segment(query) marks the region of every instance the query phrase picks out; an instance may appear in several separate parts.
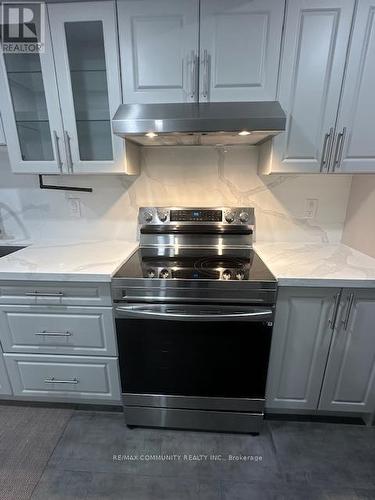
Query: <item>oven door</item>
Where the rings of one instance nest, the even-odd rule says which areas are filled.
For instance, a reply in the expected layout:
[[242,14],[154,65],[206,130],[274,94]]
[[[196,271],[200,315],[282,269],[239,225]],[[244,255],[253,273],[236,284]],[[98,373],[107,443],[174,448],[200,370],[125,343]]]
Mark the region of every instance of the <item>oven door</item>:
[[274,312],[273,308],[242,306],[234,306],[158,304],[133,304],[116,306],[116,320],[122,388],[125,404],[145,406],[163,406],[167,407],[239,410],[263,411],[265,389],[271,341]]

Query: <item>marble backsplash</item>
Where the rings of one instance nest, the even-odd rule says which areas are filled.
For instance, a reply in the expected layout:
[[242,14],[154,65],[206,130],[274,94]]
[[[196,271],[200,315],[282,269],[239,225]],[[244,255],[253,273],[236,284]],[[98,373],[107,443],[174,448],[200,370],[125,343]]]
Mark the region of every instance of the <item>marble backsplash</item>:
[[[130,178],[123,176],[47,176],[46,180],[51,183],[94,187],[94,193],[71,193],[39,190],[37,176],[11,174],[6,147],[0,147],[0,228],[2,237],[11,240],[25,239],[34,241],[53,238],[80,239],[135,239],[137,210],[139,206],[152,205],[211,206],[218,205],[255,206],[257,227],[257,241],[280,241],[326,242],[335,243],[341,241],[352,176],[304,175],[282,175],[263,177],[257,175],[258,148],[236,147],[225,150],[221,148],[151,148],[144,151],[142,171],[140,177]],[[316,216],[312,219],[304,219],[305,199],[318,199],[319,204]],[[81,218],[75,218],[70,215],[68,197],[79,198],[81,203]]]

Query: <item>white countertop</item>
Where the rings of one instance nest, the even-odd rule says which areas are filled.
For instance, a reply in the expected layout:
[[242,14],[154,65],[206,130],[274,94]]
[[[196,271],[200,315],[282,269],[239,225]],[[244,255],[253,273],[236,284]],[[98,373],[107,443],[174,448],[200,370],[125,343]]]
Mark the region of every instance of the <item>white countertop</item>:
[[254,245],[256,251],[277,279],[280,286],[302,286],[363,287],[375,287],[375,259],[342,244],[316,244],[291,242],[287,243],[265,243],[259,242]]
[[[10,255],[0,258],[0,280],[32,280],[98,282],[110,282],[112,277],[138,246],[138,241],[109,240],[107,241],[47,241],[31,244],[26,248]],[[280,286],[321,286],[344,287],[375,287],[375,259],[342,244],[314,244],[293,242],[285,243],[265,243],[259,242],[254,245],[256,251],[277,279]],[[0,244],[16,245],[22,242],[0,240]]]
[[[138,242],[131,242],[123,240],[109,240],[107,241],[85,241],[76,242],[48,241],[32,244],[26,248],[4,257],[0,258],[0,280],[32,280],[96,282],[110,282],[111,278],[138,246]],[[22,242],[6,241],[0,240],[0,245],[18,245]]]

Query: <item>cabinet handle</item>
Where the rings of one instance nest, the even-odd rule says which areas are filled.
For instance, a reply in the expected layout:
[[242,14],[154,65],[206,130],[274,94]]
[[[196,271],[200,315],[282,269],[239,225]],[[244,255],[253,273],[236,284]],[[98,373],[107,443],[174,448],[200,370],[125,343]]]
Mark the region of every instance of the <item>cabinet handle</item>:
[[58,167],[60,171],[61,174],[62,172],[62,168],[63,164],[61,158],[59,146],[59,140],[60,140],[56,130],[54,130],[53,133],[53,138],[54,144]]
[[342,156],[343,152],[343,148],[345,140],[347,129],[345,126],[342,131],[338,134],[333,164],[333,172],[335,172],[335,169],[341,167]]
[[39,336],[46,336],[63,337],[68,337],[72,335],[70,332],[51,332],[44,331],[40,332],[35,332],[34,335]]
[[79,382],[80,381],[76,378],[71,379],[73,380],[63,380],[55,379],[55,377],[51,377],[50,379],[46,379],[45,378],[44,383],[49,384],[59,383],[60,384],[78,384]]
[[66,154],[68,165],[68,169],[70,173],[73,173],[73,165],[72,154],[71,150],[70,137],[67,131],[64,131],[64,140],[65,144]]
[[189,95],[191,100],[195,100],[196,86],[196,82],[195,78],[196,74],[196,58],[195,53],[192,49],[190,56],[188,64],[190,71],[190,76]]
[[338,310],[341,298],[341,291],[335,295],[335,301],[332,316],[329,320],[329,322],[328,322],[331,329],[334,330],[338,312]]
[[42,297],[63,297],[64,295],[64,293],[63,292],[59,292],[51,293],[34,291],[32,292],[25,292],[26,297],[27,296]]
[[331,127],[328,133],[325,134],[323,145],[322,156],[321,161],[320,172],[321,172],[326,168],[329,163],[330,158],[331,154],[330,155],[331,150],[333,135],[333,131],[334,131],[333,127]]
[[344,326],[344,330],[347,330],[349,321],[351,314],[352,308],[354,301],[354,293],[350,293],[349,297],[348,298],[348,302],[347,309],[345,317],[342,321],[342,322]]
[[209,62],[208,53],[207,49],[204,49],[203,54],[203,59],[202,63],[203,67],[203,90],[202,94],[204,98],[208,98],[209,74],[208,76],[209,69]]

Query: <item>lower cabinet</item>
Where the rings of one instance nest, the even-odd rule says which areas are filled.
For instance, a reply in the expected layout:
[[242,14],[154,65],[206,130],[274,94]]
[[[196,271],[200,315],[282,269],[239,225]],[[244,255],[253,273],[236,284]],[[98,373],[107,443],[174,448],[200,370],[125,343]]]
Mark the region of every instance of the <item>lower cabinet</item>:
[[120,401],[119,379],[117,358],[80,356],[56,356],[11,354],[5,353],[4,357],[7,369],[12,383],[13,391],[15,396],[33,397],[33,399],[43,399],[79,402],[91,401]]
[[334,332],[320,399],[319,409],[323,410],[371,413],[375,410],[375,290],[348,291],[343,292],[342,300],[343,304],[341,318]]
[[279,290],[268,377],[266,407],[271,411],[273,409],[326,411],[371,413],[375,411],[375,290],[320,288],[285,288]]
[[0,398],[58,402],[120,404],[121,394],[115,328],[112,305],[108,283],[19,282],[0,282]]
[[338,290],[334,289],[280,288],[278,297],[269,368],[267,394],[267,406],[271,408],[279,408],[313,410],[317,408],[332,334],[332,322]]

